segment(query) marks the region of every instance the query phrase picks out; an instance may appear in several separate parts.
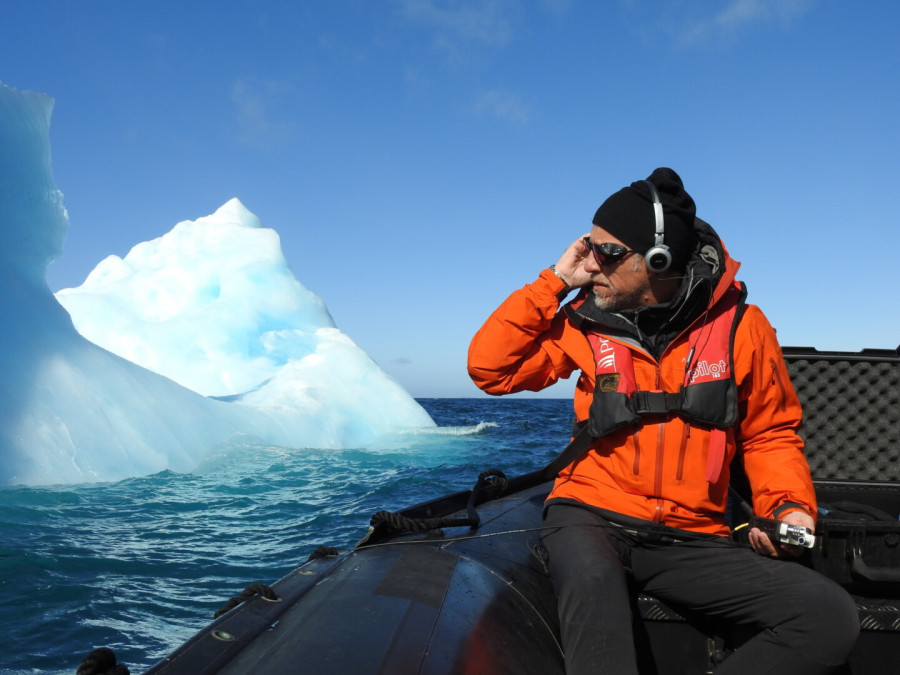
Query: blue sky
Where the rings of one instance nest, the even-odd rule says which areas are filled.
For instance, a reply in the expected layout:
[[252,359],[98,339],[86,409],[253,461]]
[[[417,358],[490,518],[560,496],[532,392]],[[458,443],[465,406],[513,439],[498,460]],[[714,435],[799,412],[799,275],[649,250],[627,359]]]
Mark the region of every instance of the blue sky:
[[[51,266],[47,279],[53,290],[79,285],[101,259],[163,234],[181,220],[199,218],[235,196],[281,235],[284,252],[298,279],[325,300],[338,326],[417,397],[479,396],[464,371],[467,343],[484,319],[509,292],[533,280],[575,237],[589,230],[593,212],[606,196],[662,165],[678,170],[698,205],[698,215],[713,224],[742,268],[752,302],[763,307],[785,344],[851,351],[900,344],[897,197],[900,180],[900,53],[897,46],[900,3],[835,0],[444,0],[218,1],[6,0],[0,30],[0,81],[12,87],[46,92],[56,100],[51,132],[55,180],[65,198],[71,224],[62,259]],[[572,383],[563,383],[544,394],[567,397]]]

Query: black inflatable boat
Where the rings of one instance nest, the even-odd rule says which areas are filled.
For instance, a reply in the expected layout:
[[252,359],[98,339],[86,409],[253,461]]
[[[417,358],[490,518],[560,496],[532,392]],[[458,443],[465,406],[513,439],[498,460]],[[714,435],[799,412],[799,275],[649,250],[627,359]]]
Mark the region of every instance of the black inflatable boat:
[[[191,673],[406,673],[563,673],[562,656],[557,640],[555,598],[537,551],[542,504],[550,484],[524,485],[497,477],[481,492],[488,501],[477,506],[478,527],[474,530],[469,519],[474,491],[455,494],[383,518],[353,551],[318,550],[310,560],[270,587],[250,587],[251,597],[224,615],[152,669],[147,674]],[[426,530],[420,533],[396,533],[396,527]],[[489,500],[491,492],[506,491],[507,495]]]
[[[252,585],[236,605],[146,673],[156,675],[245,674],[249,673],[430,674],[472,673],[553,675],[564,673],[553,588],[544,568],[539,544],[542,505],[550,486],[538,472],[508,480],[497,472],[485,472],[474,488],[393,513],[377,513],[368,535],[352,550],[319,549],[307,562],[271,586]],[[873,491],[880,495],[880,505],[900,512],[900,446],[898,442],[898,352],[870,349],[856,354],[792,348],[784,350],[794,382],[806,410],[805,432],[811,467],[823,496],[851,489],[858,500]],[[727,626],[707,625],[690,620],[651,597],[637,595],[634,600],[635,629],[641,672],[665,675],[712,673],[739,639]],[[846,673],[900,673],[900,593],[900,564],[888,556],[879,563],[883,580],[856,598],[864,630]],[[860,547],[817,551],[829,570],[863,551]],[[879,469],[860,457],[865,452],[877,457]],[[823,547],[840,541],[836,535],[823,539]],[[888,532],[897,539],[900,524]],[[877,481],[864,473],[875,470]]]

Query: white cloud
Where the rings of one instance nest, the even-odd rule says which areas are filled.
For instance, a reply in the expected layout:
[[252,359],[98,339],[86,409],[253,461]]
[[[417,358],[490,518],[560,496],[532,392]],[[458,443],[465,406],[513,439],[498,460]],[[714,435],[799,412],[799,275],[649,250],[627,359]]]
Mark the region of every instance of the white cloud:
[[238,126],[237,141],[242,144],[263,148],[273,147],[293,139],[295,126],[293,122],[275,119],[272,112],[279,106],[284,96],[292,90],[290,85],[278,82],[245,78],[237,81],[232,85],[231,100],[234,105]]
[[477,114],[493,116],[506,122],[519,126],[525,125],[529,120],[529,109],[519,96],[505,89],[484,90],[475,101],[474,109]]
[[773,21],[785,26],[809,11],[815,0],[732,0],[714,14],[693,20],[683,31],[682,38],[686,43],[695,43],[715,37],[730,36],[745,27]]
[[[515,22],[528,5],[520,0],[397,0],[404,19],[433,32],[433,45],[441,50],[456,67],[483,63],[479,58],[471,58],[479,46],[501,50],[514,41],[516,35]],[[527,124],[530,118],[530,109],[517,94],[501,86],[474,94],[469,110],[476,115],[493,117],[511,125],[520,126]],[[544,11],[559,18],[568,10],[570,0],[543,0]],[[407,70],[407,83],[420,85],[426,78],[427,70],[418,67]]]
[[478,42],[493,46],[503,46],[512,40],[514,29],[508,12],[514,3],[506,0],[402,0],[401,11],[407,19],[436,29],[439,34],[437,42],[442,45],[459,40],[466,42]]

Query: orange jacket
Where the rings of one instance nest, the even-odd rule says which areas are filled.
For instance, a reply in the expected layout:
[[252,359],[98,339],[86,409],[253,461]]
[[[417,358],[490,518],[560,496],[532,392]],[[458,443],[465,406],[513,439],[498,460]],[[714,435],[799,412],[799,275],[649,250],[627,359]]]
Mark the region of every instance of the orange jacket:
[[[549,498],[574,500],[630,516],[698,532],[728,534],[725,518],[729,478],[728,464],[739,451],[751,486],[754,512],[772,518],[777,507],[790,503],[783,511],[800,507],[815,518],[817,501],[798,432],[802,411],[787,372],[774,330],[757,306],[747,305],[735,334],[733,360],[741,414],[739,422],[726,432],[725,469],[714,483],[707,482],[707,453],[710,431],[686,423],[675,415],[619,430],[596,440],[588,452],[559,473]],[[563,282],[548,268],[534,282],[513,293],[487,320],[471,341],[468,359],[469,374],[478,387],[494,396],[525,390],[538,391],[580,370],[574,400],[575,419],[587,420],[595,383],[593,352],[586,335],[559,308]],[[658,361],[641,349],[630,345],[638,388],[677,392],[684,378],[684,363],[689,348],[685,330],[665,350]],[[728,259],[709,306],[713,305],[733,282],[739,263]],[[587,293],[583,290],[575,302],[582,302]]]

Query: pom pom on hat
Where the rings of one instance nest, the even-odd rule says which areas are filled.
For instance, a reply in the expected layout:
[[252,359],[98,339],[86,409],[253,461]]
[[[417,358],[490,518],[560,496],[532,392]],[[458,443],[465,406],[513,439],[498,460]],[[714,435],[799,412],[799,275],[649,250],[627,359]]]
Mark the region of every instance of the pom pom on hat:
[[[645,252],[654,245],[656,227],[652,196],[648,185],[643,181],[637,181],[608,197],[597,210],[592,222],[634,250]],[[696,209],[694,201],[685,190],[681,179],[676,172],[668,168],[657,168],[647,179],[654,184],[663,207],[664,221],[664,244],[669,247],[673,260],[672,269],[684,270],[696,243],[694,224]]]

